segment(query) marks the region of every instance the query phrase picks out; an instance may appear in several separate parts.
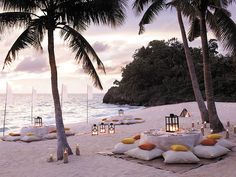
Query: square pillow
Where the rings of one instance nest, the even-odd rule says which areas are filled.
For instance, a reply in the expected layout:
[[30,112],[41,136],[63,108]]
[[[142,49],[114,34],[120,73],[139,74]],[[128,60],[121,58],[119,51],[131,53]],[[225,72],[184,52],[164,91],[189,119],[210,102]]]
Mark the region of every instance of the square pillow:
[[41,138],[34,135],[29,135],[31,136],[23,136],[20,140],[24,142],[28,142],[37,141],[43,140]]
[[231,149],[236,146],[236,144],[231,142],[232,141],[229,141],[225,139],[220,139],[217,143],[217,145],[219,145],[229,149]]
[[208,136],[207,134],[207,138],[215,139],[219,139],[223,137],[219,134],[209,134]]
[[132,149],[124,153],[127,155],[138,159],[145,160],[151,160],[155,158],[160,157],[162,155],[163,151],[157,148],[155,148],[149,151],[140,149],[141,148],[134,148],[136,149]]
[[188,151],[188,148],[186,146],[178,144],[174,144],[176,145],[171,145],[170,150],[177,151]]
[[190,151],[174,151],[170,150],[165,152],[161,155],[164,157],[164,163],[198,163],[200,160]]
[[193,148],[193,153],[197,156],[201,158],[204,158],[209,159],[214,158],[227,154],[230,150],[224,147],[219,145],[209,146],[198,145]]
[[140,149],[149,151],[155,148],[157,146],[155,145],[150,143],[147,143],[139,145],[139,147]]
[[112,152],[116,154],[122,154],[129,150],[136,148],[138,146],[135,144],[127,144],[120,143],[116,144]]
[[133,138],[124,138],[121,142],[124,144],[133,144],[135,141],[135,139]]
[[213,146],[218,142],[214,139],[208,138],[203,140],[199,143],[202,145],[209,146]]
[[2,139],[4,141],[18,141],[22,138],[19,136],[15,136],[5,135],[7,136],[3,136]]

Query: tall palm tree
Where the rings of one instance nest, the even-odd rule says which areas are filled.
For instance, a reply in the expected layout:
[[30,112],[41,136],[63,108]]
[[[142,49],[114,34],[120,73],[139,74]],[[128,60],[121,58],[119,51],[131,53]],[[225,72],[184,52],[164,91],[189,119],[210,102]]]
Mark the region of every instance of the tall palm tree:
[[5,59],[4,66],[11,63],[16,59],[16,55],[19,50],[32,46],[37,49],[42,50],[41,43],[46,34],[48,39],[48,52],[51,71],[51,83],[55,112],[55,117],[57,132],[57,159],[60,160],[63,158],[63,149],[68,148],[69,154],[73,154],[69,146],[65,134],[61,108],[58,89],[57,69],[54,48],[54,33],[57,28],[61,31],[61,36],[75,54],[75,59],[78,63],[82,62],[83,70],[92,77],[95,86],[102,89],[102,86],[98,75],[93,63],[94,61],[100,70],[105,71],[103,64],[92,47],[85,38],[81,34],[91,23],[98,24],[106,24],[113,27],[123,23],[125,16],[124,12],[125,10],[126,4],[125,0],[1,0],[0,2],[4,12],[0,13],[0,33],[11,27],[22,27],[25,29],[16,40],[10,49]]
[[211,72],[211,64],[209,56],[209,52],[207,34],[207,24],[216,37],[218,39],[222,42],[225,48],[234,55],[236,55],[236,25],[230,17],[230,13],[227,11],[226,7],[234,1],[232,0],[190,0],[183,2],[185,3],[181,7],[182,12],[189,17],[192,23],[189,34],[189,39],[192,40],[200,35],[201,39],[203,60],[205,93],[206,97],[209,116],[210,125],[214,132],[219,132],[225,130],[218,116],[215,104],[214,97],[213,86]]
[[144,25],[151,23],[155,15],[158,15],[159,12],[167,7],[167,5],[170,6],[176,7],[177,11],[178,20],[181,31],[182,38],[185,52],[186,59],[191,80],[194,93],[196,101],[197,101],[198,105],[201,115],[202,122],[207,121],[208,121],[208,112],[201,93],[198,81],[195,70],[192,56],[189,48],[187,39],[183,22],[180,9],[176,6],[175,0],[170,1],[172,2],[167,3],[167,1],[165,0],[147,1],[149,0],[135,0],[133,7],[138,15],[142,13],[143,12],[145,7],[148,6],[148,7],[143,16],[139,24],[140,28],[139,33],[140,34],[144,32]]

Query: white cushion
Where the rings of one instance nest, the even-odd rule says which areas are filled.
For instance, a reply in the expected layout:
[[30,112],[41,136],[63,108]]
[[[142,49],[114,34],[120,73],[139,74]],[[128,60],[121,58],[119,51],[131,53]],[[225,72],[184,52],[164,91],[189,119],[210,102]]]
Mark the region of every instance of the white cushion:
[[23,136],[21,139],[21,141],[27,142],[38,141],[42,140],[40,137],[36,136],[32,135],[34,136]]
[[136,148],[138,146],[135,144],[127,144],[120,143],[116,144],[112,152],[116,154],[122,154],[129,150]]
[[1,138],[3,139],[1,140],[6,141],[17,141],[21,139],[21,137],[19,136],[11,136],[7,135]]
[[229,141],[225,139],[221,139],[215,144],[218,145],[219,145],[229,149],[231,149],[236,146],[236,144]]
[[164,162],[167,163],[198,163],[200,160],[190,151],[174,151],[170,150],[165,152],[161,155],[164,157]]
[[124,153],[127,155],[135,158],[136,158],[144,160],[151,160],[157,157],[160,157],[162,155],[163,151],[157,148],[155,148],[149,151],[150,150],[143,150],[139,148],[134,148],[136,149],[132,149]]
[[227,154],[230,150],[224,147],[219,145],[209,146],[198,145],[193,148],[193,150],[194,154],[198,156],[198,157],[205,158],[209,158],[207,159],[214,158]]
[[56,139],[57,137],[57,133],[51,133],[47,134],[44,136],[42,137],[45,139]]

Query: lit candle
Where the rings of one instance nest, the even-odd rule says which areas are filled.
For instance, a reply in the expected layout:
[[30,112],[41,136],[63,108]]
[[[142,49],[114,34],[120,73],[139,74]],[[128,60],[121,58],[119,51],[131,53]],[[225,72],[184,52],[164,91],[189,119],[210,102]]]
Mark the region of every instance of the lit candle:
[[79,146],[80,145],[76,144],[76,155],[79,156],[80,154]]
[[192,128],[194,128],[194,122],[192,122]]
[[204,128],[207,128],[207,123],[208,122],[204,121]]
[[204,127],[202,125],[201,130],[201,132],[204,137]]
[[47,161],[49,162],[53,162],[54,161],[53,157],[53,153],[52,155],[51,153]]
[[211,134],[213,133],[213,129],[210,130]]
[[64,163],[68,163],[68,154],[67,147],[64,151],[63,156],[63,161]]
[[227,128],[226,133],[226,137],[224,138],[228,139],[229,137],[229,130]]
[[230,127],[230,121],[227,121],[227,127]]

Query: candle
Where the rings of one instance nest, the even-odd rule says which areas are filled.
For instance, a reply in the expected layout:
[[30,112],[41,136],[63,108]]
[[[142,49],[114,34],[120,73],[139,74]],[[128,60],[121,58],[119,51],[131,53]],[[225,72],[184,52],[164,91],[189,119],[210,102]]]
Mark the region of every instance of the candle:
[[49,162],[53,162],[54,161],[53,157],[53,153],[52,155],[51,153],[47,161]]
[[66,147],[63,154],[63,161],[64,163],[68,163],[68,151]]
[[236,126],[234,126],[234,132],[236,135]]
[[229,130],[227,128],[226,133],[226,137],[224,138],[228,139],[229,137]]
[[213,129],[210,130],[211,134],[213,133]]
[[230,121],[227,121],[227,127],[230,127]]
[[204,121],[204,128],[207,128],[207,123],[208,122]]
[[204,136],[204,127],[201,127],[201,131],[203,136]]
[[79,146],[80,145],[76,144],[76,155],[79,156],[80,154]]
[[194,122],[192,122],[192,128],[194,128]]

